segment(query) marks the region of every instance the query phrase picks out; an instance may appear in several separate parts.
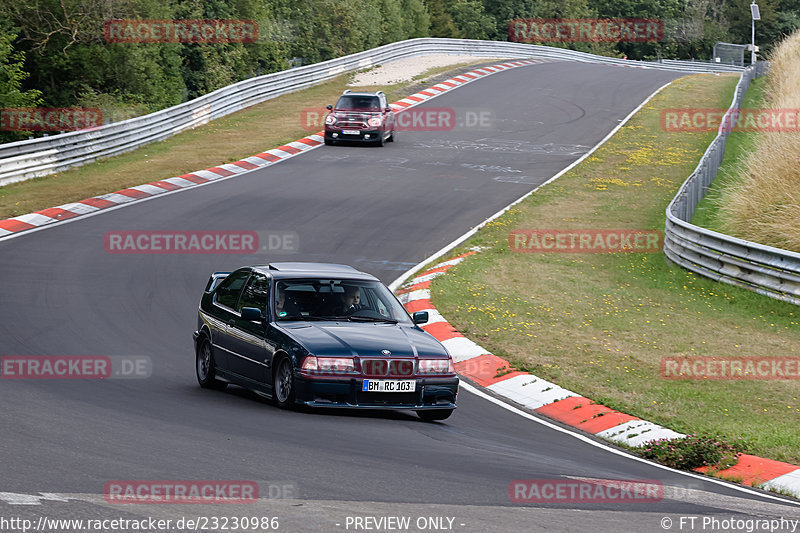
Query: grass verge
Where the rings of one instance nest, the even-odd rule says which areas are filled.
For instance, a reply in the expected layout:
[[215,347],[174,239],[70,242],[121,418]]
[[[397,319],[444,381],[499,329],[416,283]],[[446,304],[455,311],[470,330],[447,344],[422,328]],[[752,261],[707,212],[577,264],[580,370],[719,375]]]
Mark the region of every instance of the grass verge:
[[124,154],[48,176],[0,187],[0,220],[138,185],[172,177],[238,160],[290,142],[322,128],[304,129],[307,109],[324,115],[326,104],[333,104],[344,89],[384,90],[390,103],[445,79],[474,68],[479,63],[471,62],[444,67],[434,68],[414,77],[411,81],[388,86],[374,87],[370,86],[354,87],[348,86],[352,74],[294,93],[287,94],[218,119],[210,123]]
[[593,254],[556,254],[516,253],[509,248],[508,235],[514,229],[644,229],[664,231],[665,207],[695,166],[715,133],[668,133],[659,128],[661,108],[727,108],[738,76],[694,75],[679,79],[651,100],[630,122],[589,158],[482,229],[452,254],[477,246],[486,248],[434,280],[431,288],[433,303],[459,331],[514,365],[613,408],[662,424],[680,432],[722,436],[730,441],[745,441],[748,453],[800,464],[800,388],[797,381],[675,381],[660,378],[660,360],[667,356],[754,357],[799,356],[798,307],[700,277],[666,262],[663,253]]

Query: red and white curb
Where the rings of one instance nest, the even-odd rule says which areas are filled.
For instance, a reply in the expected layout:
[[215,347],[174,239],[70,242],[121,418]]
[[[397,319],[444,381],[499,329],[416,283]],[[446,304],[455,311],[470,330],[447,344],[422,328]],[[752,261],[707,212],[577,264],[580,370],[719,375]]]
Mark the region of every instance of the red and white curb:
[[[0,238],[5,237],[36,228],[62,222],[106,209],[147,199],[166,193],[194,187],[257,169],[266,167],[321,146],[324,142],[323,132],[317,132],[282,146],[233,162],[171,178],[157,181],[86,199],[3,220],[0,220]],[[477,69],[449,79],[391,104],[398,113],[457,88],[490,75],[511,69],[550,61],[543,59],[532,59],[511,61]]]
[[[434,306],[430,298],[430,285],[434,279],[476,252],[471,251],[454,258],[437,264],[403,284],[397,291],[398,297],[409,312],[428,311],[430,319],[422,328],[438,340],[447,348],[454,360],[456,370],[460,376],[505,398],[545,416],[609,441],[635,447],[660,439],[674,439],[686,436],[657,424],[612,409],[529,373],[512,370],[509,362],[493,354],[455,330]],[[743,454],[735,466],[717,473],[718,478],[741,479],[743,484],[752,486],[762,484],[764,488],[789,491],[800,497],[800,466]],[[698,472],[705,472],[709,468],[698,468]]]

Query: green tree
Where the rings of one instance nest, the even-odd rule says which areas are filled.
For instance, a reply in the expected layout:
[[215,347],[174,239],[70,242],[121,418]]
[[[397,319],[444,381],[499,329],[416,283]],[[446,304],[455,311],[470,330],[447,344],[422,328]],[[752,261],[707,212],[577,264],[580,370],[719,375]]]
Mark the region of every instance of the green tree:
[[397,0],[379,0],[379,6],[381,18],[381,37],[380,44],[386,44],[406,39],[408,38],[409,34],[402,23],[402,4]]
[[776,10],[774,19],[764,20],[756,22],[756,43],[760,46],[759,55],[762,57],[768,57],[769,53],[782,39],[791,34],[800,28],[800,0],[780,0],[779,6]]
[[485,12],[483,4],[480,0],[430,0],[426,2],[431,18],[431,37],[456,38],[487,39],[496,33],[496,22],[493,17]]
[[23,90],[23,82],[29,75],[24,69],[24,52],[14,51],[13,43],[16,38],[16,33],[10,33],[6,31],[0,32],[0,108],[37,106],[41,101],[41,91],[34,89]]
[[401,11],[403,14],[400,21],[404,35],[408,38],[418,38],[431,36],[431,18],[424,0],[401,0]]
[[[9,22],[0,18],[0,108],[31,107],[39,105],[41,101],[41,92],[35,89],[23,90],[23,82],[29,75],[24,69],[24,52],[15,51],[13,44],[17,36]],[[10,142],[23,139],[30,135],[20,132],[1,132],[0,137],[0,142]]]
[[363,2],[359,0],[311,0],[301,3],[291,0],[277,0],[276,5],[276,12],[291,23],[293,38],[289,46],[290,54],[301,59],[303,63],[314,63],[376,47],[381,43],[382,35],[381,5],[376,2]]
[[26,53],[26,67],[31,74],[24,86],[43,91],[43,104],[56,107],[75,105],[87,93],[106,94],[119,103],[145,103],[149,109],[155,110],[180,102],[183,90],[183,82],[180,75],[179,44],[134,44],[106,42],[103,35],[103,23],[110,18],[172,18],[171,5],[155,0],[22,0],[17,2],[0,4],[0,16],[5,16],[21,29],[14,47]]
[[485,13],[483,4],[478,0],[455,0],[449,5],[448,10],[451,16],[453,22],[459,33],[460,37],[471,39],[487,39],[495,33],[496,29],[496,21],[492,16]]
[[523,18],[530,18],[542,16],[539,12],[539,7],[542,3],[535,0],[483,0],[486,13],[495,19],[495,32],[489,37],[496,40],[507,40],[509,24],[513,19]]
[[444,38],[459,38],[460,34],[451,15],[443,1],[439,0],[426,0],[427,9],[430,14],[431,25],[430,30],[431,37]]
[[[731,42],[744,44],[751,42],[751,10],[750,8],[751,0],[728,0],[726,7],[726,15],[730,25],[730,30]],[[763,43],[759,31],[776,23],[779,4],[779,0],[758,0],[761,21],[756,21],[757,43]]]

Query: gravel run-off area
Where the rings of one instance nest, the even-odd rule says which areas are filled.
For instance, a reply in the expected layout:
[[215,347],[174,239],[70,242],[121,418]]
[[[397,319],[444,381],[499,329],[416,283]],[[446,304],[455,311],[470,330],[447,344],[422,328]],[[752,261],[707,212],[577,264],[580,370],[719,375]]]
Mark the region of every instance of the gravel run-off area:
[[430,69],[458,64],[478,62],[485,62],[495,60],[501,61],[504,59],[477,56],[437,54],[433,55],[420,56],[391,62],[379,65],[365,72],[356,73],[350,86],[365,86],[388,85],[409,81],[416,76]]

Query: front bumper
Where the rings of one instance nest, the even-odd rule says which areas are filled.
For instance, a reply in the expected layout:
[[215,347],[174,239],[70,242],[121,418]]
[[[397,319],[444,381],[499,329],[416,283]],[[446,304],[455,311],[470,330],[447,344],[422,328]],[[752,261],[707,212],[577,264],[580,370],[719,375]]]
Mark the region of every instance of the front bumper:
[[455,409],[459,381],[457,377],[431,378],[417,378],[415,392],[361,392],[362,378],[327,379],[323,378],[308,378],[300,374],[295,374],[295,388],[297,401],[307,406],[318,407],[390,409],[411,409],[415,410],[432,409]]
[[[361,129],[356,131],[360,132],[356,135],[346,135],[342,133],[343,129],[339,128],[325,128],[325,139],[332,141],[359,142],[376,142],[379,138],[380,135],[385,135],[384,131],[380,129]],[[334,133],[338,135],[334,137]]]

